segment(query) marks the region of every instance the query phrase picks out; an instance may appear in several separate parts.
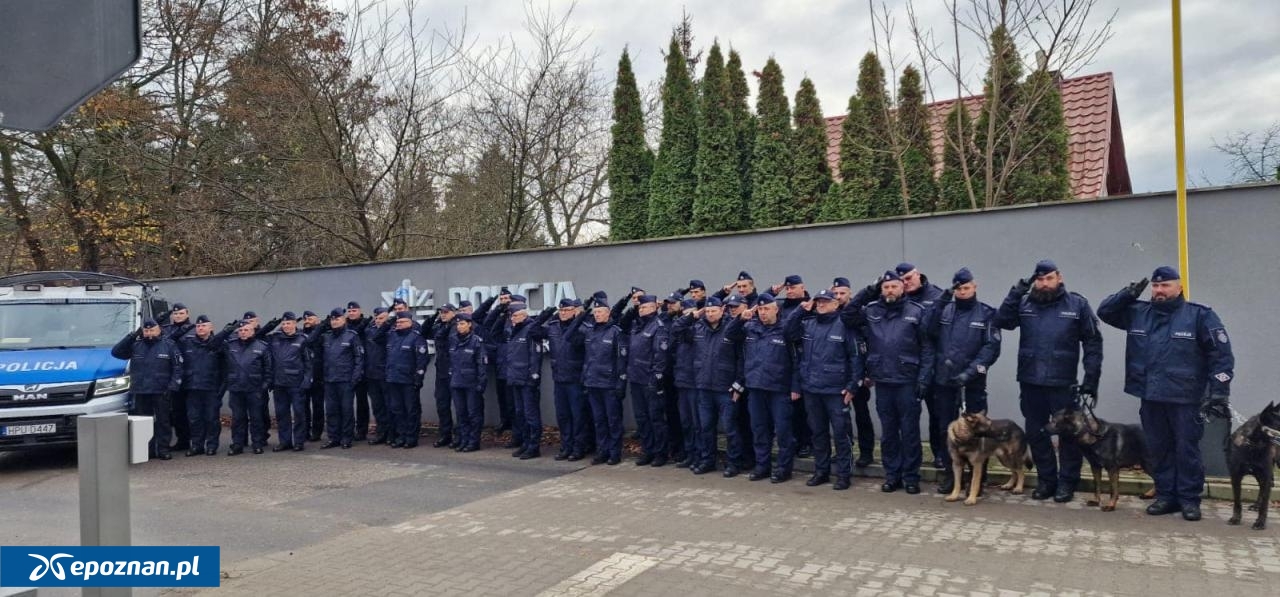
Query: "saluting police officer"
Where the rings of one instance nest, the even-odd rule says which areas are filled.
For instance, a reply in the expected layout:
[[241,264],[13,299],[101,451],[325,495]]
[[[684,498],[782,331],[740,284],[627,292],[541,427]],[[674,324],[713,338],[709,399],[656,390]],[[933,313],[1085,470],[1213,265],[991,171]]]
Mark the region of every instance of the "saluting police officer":
[[484,420],[484,392],[488,377],[488,356],[483,339],[475,333],[472,313],[460,312],[454,317],[455,332],[449,339],[450,386],[454,402],[453,406],[457,417],[460,452],[473,452],[480,449],[480,433]]
[[864,366],[855,331],[847,327],[842,320],[833,294],[828,290],[824,290],[788,317],[784,323],[787,340],[797,344],[800,356],[797,367],[801,393],[792,392],[792,400],[804,398],[813,440],[815,472],[805,485],[812,487],[829,482],[832,469],[831,446],[835,439],[834,490],[846,490],[851,486],[852,464],[852,447],[849,441],[849,406],[864,375]]
[[[1056,264],[1049,260],[1041,260],[1036,266],[1032,276],[1021,280],[1013,287],[999,308],[995,321],[1003,330],[1021,329],[1017,375],[1020,386],[1020,406],[1025,419],[1025,428],[1039,480],[1031,498],[1039,500],[1053,498],[1055,502],[1064,503],[1073,500],[1083,458],[1078,446],[1072,441],[1060,442],[1056,459],[1050,435],[1045,429],[1053,412],[1075,405],[1077,400],[1092,401],[1096,395],[1102,362],[1102,339],[1096,318],[1087,300],[1082,296],[1067,290]],[[1072,394],[1083,349],[1084,378],[1078,387],[1078,396]]]
[[691,470],[699,475],[716,470],[717,440],[717,427],[723,429],[727,444],[727,456],[724,477],[730,478],[739,474],[742,463],[742,439],[739,434],[736,412],[736,403],[743,398],[743,387],[738,384],[739,348],[727,335],[729,327],[724,317],[724,309],[719,299],[713,297],[706,300],[706,306],[683,315],[673,323],[672,337],[676,341],[692,345],[698,395],[698,418],[700,425],[698,436],[698,460]]
[[[755,466],[748,478],[753,482],[769,477],[772,483],[780,483],[791,479],[795,453],[795,444],[792,425],[793,405],[799,402],[799,386],[794,376],[793,347],[786,337],[784,328],[779,317],[779,306],[772,294],[767,293],[760,296],[754,309],[745,311],[730,322],[726,335],[730,340],[740,344],[743,364],[739,372],[741,383],[746,389],[752,427],[752,441],[755,453]],[[772,466],[772,447],[776,436],[778,450],[777,467]]]
[[1151,277],[1151,301],[1138,300],[1148,282],[1145,278],[1108,297],[1099,305],[1098,314],[1102,321],[1127,332],[1125,392],[1141,399],[1140,414],[1150,458],[1150,473],[1155,483],[1156,499],[1147,509],[1149,515],[1164,515],[1181,510],[1184,520],[1193,521],[1201,519],[1200,498],[1204,483],[1204,472],[1198,445],[1204,433],[1200,410],[1218,417],[1230,419],[1228,401],[1230,384],[1234,375],[1234,358],[1228,335],[1220,319],[1211,308],[1184,300],[1179,272],[1168,265],[1156,268]]
[[920,432],[921,402],[926,398],[932,378],[934,350],[926,329],[927,308],[905,296],[905,286],[896,270],[889,270],[881,277],[881,298],[863,308],[846,311],[848,322],[857,329],[867,345],[866,364],[867,376],[875,383],[876,405],[882,428],[881,451],[886,477],[881,489],[884,493],[904,488],[909,495],[919,493],[921,455]]
[[[364,328],[361,334],[365,351],[364,385],[373,417],[376,422],[376,430],[372,438],[368,440],[369,445],[378,445],[386,442],[395,429],[396,425],[387,406],[385,390],[387,335],[390,330],[390,312],[385,307],[376,307],[373,312],[375,316]],[[357,433],[361,429],[367,429],[367,425],[361,428],[357,423]]]
[[[188,389],[184,386],[171,396],[171,410],[170,417],[174,433],[175,442],[172,447],[172,451],[187,451],[190,447],[190,433],[187,409],[187,401]],[[191,321],[189,310],[183,303],[175,302],[167,315],[167,322],[161,316],[156,319],[161,324],[162,334],[178,345],[181,338],[192,332],[195,326]]]
[[561,445],[555,459],[574,461],[582,460],[586,454],[588,429],[590,425],[586,397],[582,382],[585,353],[581,343],[574,343],[573,338],[582,322],[579,318],[582,303],[578,299],[564,298],[559,301],[556,316],[543,323],[544,333],[548,341],[554,387],[554,396],[557,424],[560,431]]
[[[406,310],[390,314],[390,319],[394,328],[384,336],[386,353],[385,390],[386,407],[390,414],[389,421],[395,426],[387,431],[385,437],[390,447],[412,449],[418,445],[421,427],[421,407],[420,392],[431,356],[428,351],[427,341],[415,327],[412,315]],[[379,436],[383,432],[381,419],[379,425]]]
[[575,343],[581,343],[584,350],[583,384],[589,398],[596,433],[597,453],[591,464],[620,464],[623,432],[623,398],[627,376],[626,345],[628,341],[620,326],[614,324],[606,296],[601,290],[593,295],[590,303],[591,309],[578,318],[582,321],[571,337]]
[[544,310],[536,321],[529,316],[526,296],[514,295],[507,307],[509,322],[506,341],[501,348],[503,352],[502,363],[509,390],[512,394],[515,417],[513,425],[522,432],[515,435],[524,441],[511,455],[524,460],[538,458],[541,454],[542,424],[540,398],[542,359],[542,341],[545,337],[545,329],[542,325],[555,309]]
[[668,451],[664,401],[664,378],[669,351],[669,326],[656,316],[658,308],[657,299],[654,295],[642,294],[634,295],[635,306],[630,321],[628,341],[625,354],[627,361],[626,375],[631,391],[633,410],[642,445],[642,455],[635,463],[639,466],[662,466],[666,464]]
[[320,441],[325,424],[323,358],[320,358],[317,343],[322,330],[320,317],[311,310],[304,310],[303,315],[303,333],[307,336],[312,355],[312,366],[311,377],[313,382],[306,392],[308,407],[306,414],[306,427],[308,431],[307,440],[314,442]]
[[265,341],[269,348],[273,367],[273,372],[270,382],[272,388],[279,439],[272,452],[278,452],[286,450],[303,451],[307,435],[305,421],[306,391],[313,382],[312,355],[308,338],[297,331],[297,318],[294,312],[287,311],[283,314],[279,331],[266,334]]
[[[875,445],[875,429],[872,421],[869,407],[871,395],[870,384],[859,384],[851,404],[853,420],[850,430],[856,434],[858,454],[853,466],[864,468],[872,464]],[[844,277],[835,277],[830,290],[836,300],[839,311],[843,312],[853,299],[850,281]],[[797,455],[803,457],[807,442],[803,439],[809,436],[806,422],[804,437],[797,433],[797,443],[800,449]]]
[[217,453],[221,427],[219,415],[224,391],[225,367],[223,351],[228,331],[215,336],[211,320],[204,314],[196,318],[195,329],[179,339],[178,346],[183,356],[183,388],[188,396],[187,411],[188,427],[190,431],[190,445],[185,454],[189,457],[204,454],[212,456]]
[[252,320],[242,320],[236,331],[236,337],[228,342],[225,349],[227,364],[227,386],[232,414],[231,445],[227,455],[232,456],[241,454],[246,444],[250,446],[254,454],[262,454],[267,443],[270,422],[260,415],[266,408],[262,403],[272,380],[273,364],[271,352],[265,342],[254,337],[257,332]]
[[162,330],[154,320],[147,319],[140,328],[127,334],[112,348],[111,353],[115,358],[128,361],[132,386],[133,414],[153,417],[153,436],[149,443],[150,456],[163,460],[170,460],[170,396],[180,388],[182,380],[182,357],[172,340],[162,335]]
[[[929,326],[930,336],[935,348],[933,399],[936,407],[930,413],[931,433],[940,433],[945,439],[947,426],[958,417],[961,401],[966,412],[973,413],[987,411],[986,383],[988,370],[999,357],[1001,345],[1001,333],[994,323],[996,309],[977,300],[977,283],[969,269],[961,267],[952,278],[952,300],[937,305],[930,315]],[[951,493],[955,480],[950,467],[944,467],[937,493]],[[942,455],[948,464],[951,460],[944,443]],[[939,415],[935,420],[934,411]]]
[[449,381],[450,371],[450,338],[455,333],[454,322],[458,310],[451,304],[446,303],[438,311],[423,327],[423,335],[428,337],[434,347],[435,359],[435,373],[433,394],[439,426],[439,436],[432,446],[437,448],[453,446],[459,452],[463,446],[460,430],[461,420],[455,427],[453,407],[453,399]]
[[363,342],[357,332],[349,327],[351,321],[341,308],[335,308],[329,313],[328,328],[319,337],[318,343],[324,363],[326,427],[327,442],[320,447],[326,449],[338,447],[349,450],[355,438],[355,407],[357,399],[354,393],[355,386],[363,380],[365,352]]

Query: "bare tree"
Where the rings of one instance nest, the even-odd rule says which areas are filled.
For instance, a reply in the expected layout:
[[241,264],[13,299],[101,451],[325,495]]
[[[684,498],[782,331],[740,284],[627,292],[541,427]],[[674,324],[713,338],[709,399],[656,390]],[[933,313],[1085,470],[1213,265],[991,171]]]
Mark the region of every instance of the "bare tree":
[[[965,185],[973,207],[992,207],[1006,194],[1012,174],[1045,141],[1027,136],[1029,117],[1044,98],[1056,91],[1057,77],[1070,77],[1089,65],[1111,37],[1116,12],[1096,16],[1097,0],[943,0],[951,30],[940,35],[925,27],[918,21],[913,1],[907,3],[908,20],[930,96],[936,98],[940,89],[954,89],[958,100],[983,92],[970,83],[974,75],[963,50],[970,47],[981,47],[981,64],[992,73],[983,102],[1010,106],[1009,113],[998,119],[989,119],[975,141],[974,133],[967,130],[946,131],[944,142],[961,155]],[[1024,52],[1011,57],[988,42],[996,32]],[[1000,78],[1010,71],[1036,74],[1048,72],[1056,76],[1028,77],[1026,81],[1005,81]],[[1017,102],[1002,95],[1019,84]],[[944,75],[935,86],[932,73]],[[978,166],[972,170],[967,165],[972,163]]]
[[501,195],[503,249],[527,246],[542,236],[552,245],[573,245],[603,232],[607,194],[605,187],[609,128],[609,98],[607,84],[598,67],[598,53],[586,47],[587,36],[569,24],[574,8],[558,14],[529,2],[525,4],[527,49],[512,37],[467,59],[465,71],[473,84],[469,91],[467,130],[473,143],[470,153],[477,157],[496,148],[510,164],[509,177]]
[[1221,142],[1212,138],[1212,147],[1227,157],[1231,174],[1231,182],[1246,183],[1280,180],[1280,121],[1260,131],[1240,131],[1229,135]]

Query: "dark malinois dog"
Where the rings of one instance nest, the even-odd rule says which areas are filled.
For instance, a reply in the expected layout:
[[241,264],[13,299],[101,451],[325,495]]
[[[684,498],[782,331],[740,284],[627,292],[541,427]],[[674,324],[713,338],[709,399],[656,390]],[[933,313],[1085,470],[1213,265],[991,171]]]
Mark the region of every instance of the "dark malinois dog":
[[1259,515],[1251,528],[1255,530],[1265,530],[1269,503],[1274,476],[1273,466],[1280,464],[1280,406],[1272,402],[1257,415],[1253,416],[1231,434],[1227,448],[1227,460],[1233,493],[1233,513],[1227,524],[1238,525],[1241,521],[1241,486],[1244,475],[1251,474],[1257,480],[1259,488],[1256,506]]
[[984,465],[993,454],[1012,474],[1010,479],[999,488],[1018,494],[1023,494],[1025,477],[1024,465],[1028,460],[1025,433],[1017,424],[1009,420],[993,420],[988,418],[984,412],[976,413],[964,413],[949,425],[947,434],[948,447],[951,455],[955,482],[952,491],[945,499],[949,502],[961,500],[961,478],[966,463],[973,469],[973,476],[969,486],[969,495],[964,501],[964,505],[973,505],[977,503],[982,481]]
[[[1073,408],[1067,408],[1054,413],[1046,429],[1050,434],[1057,434],[1068,441],[1074,441],[1090,464],[1094,480],[1095,498],[1087,502],[1088,507],[1100,506],[1103,512],[1114,511],[1118,502],[1119,488],[1119,471],[1123,468],[1146,467],[1145,460],[1146,456],[1145,437],[1140,426],[1111,423],[1098,418],[1091,413]],[[1110,488],[1110,502],[1103,503],[1101,497],[1101,473],[1102,468],[1107,471]]]

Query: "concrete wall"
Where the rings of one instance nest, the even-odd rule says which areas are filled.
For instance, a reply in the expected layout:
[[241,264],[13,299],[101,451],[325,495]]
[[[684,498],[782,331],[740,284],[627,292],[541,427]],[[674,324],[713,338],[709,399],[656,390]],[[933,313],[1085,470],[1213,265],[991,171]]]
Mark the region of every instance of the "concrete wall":
[[[168,297],[224,323],[253,308],[267,320],[286,310],[325,312],[354,298],[368,310],[379,304],[389,305],[393,291],[407,278],[417,290],[411,300],[425,314],[464,292],[476,300],[495,292],[500,285],[525,286],[532,308],[540,309],[563,293],[583,297],[604,288],[615,301],[633,283],[661,296],[697,277],[713,287],[730,282],[742,268],[752,273],[760,286],[780,282],[786,274],[799,273],[812,289],[828,285],[834,276],[847,276],[859,287],[902,260],[909,261],[944,286],[958,267],[968,266],[978,279],[980,299],[997,305],[1013,282],[1030,274],[1036,260],[1051,257],[1060,266],[1069,289],[1087,296],[1093,306],[1131,281],[1149,275],[1157,265],[1177,263],[1175,199],[1171,193],[1114,199],[1032,206],[851,224],[826,225],[653,241],[282,271],[155,281]],[[1189,200],[1191,297],[1216,309],[1232,336],[1237,361],[1232,400],[1247,417],[1275,398],[1271,389],[1280,386],[1280,367],[1276,367],[1272,344],[1280,334],[1280,320],[1273,315],[1280,285],[1280,184],[1193,191]],[[1122,422],[1138,422],[1138,399],[1122,394],[1124,333],[1106,326],[1099,416]],[[1019,419],[1014,357],[1018,333],[1004,335],[1004,355],[990,371],[991,415]],[[545,420],[554,424],[550,386],[543,391]],[[426,418],[434,419],[430,386],[423,390]],[[491,388],[487,418],[497,417]]]

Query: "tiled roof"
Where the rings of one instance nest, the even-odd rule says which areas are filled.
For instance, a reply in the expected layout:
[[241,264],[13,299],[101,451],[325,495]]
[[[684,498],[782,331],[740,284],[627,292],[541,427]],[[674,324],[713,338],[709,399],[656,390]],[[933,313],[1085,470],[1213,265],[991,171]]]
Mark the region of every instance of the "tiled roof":
[[[1073,197],[1084,199],[1132,193],[1127,166],[1112,73],[1107,72],[1063,80],[1059,83],[1068,133],[1069,168]],[[942,130],[947,117],[957,100],[952,99],[929,104],[931,139],[936,163],[941,165],[943,150]],[[827,156],[833,172],[838,172],[839,150],[844,115],[826,118],[828,145]],[[976,117],[982,106],[983,96],[963,97],[968,113]]]

